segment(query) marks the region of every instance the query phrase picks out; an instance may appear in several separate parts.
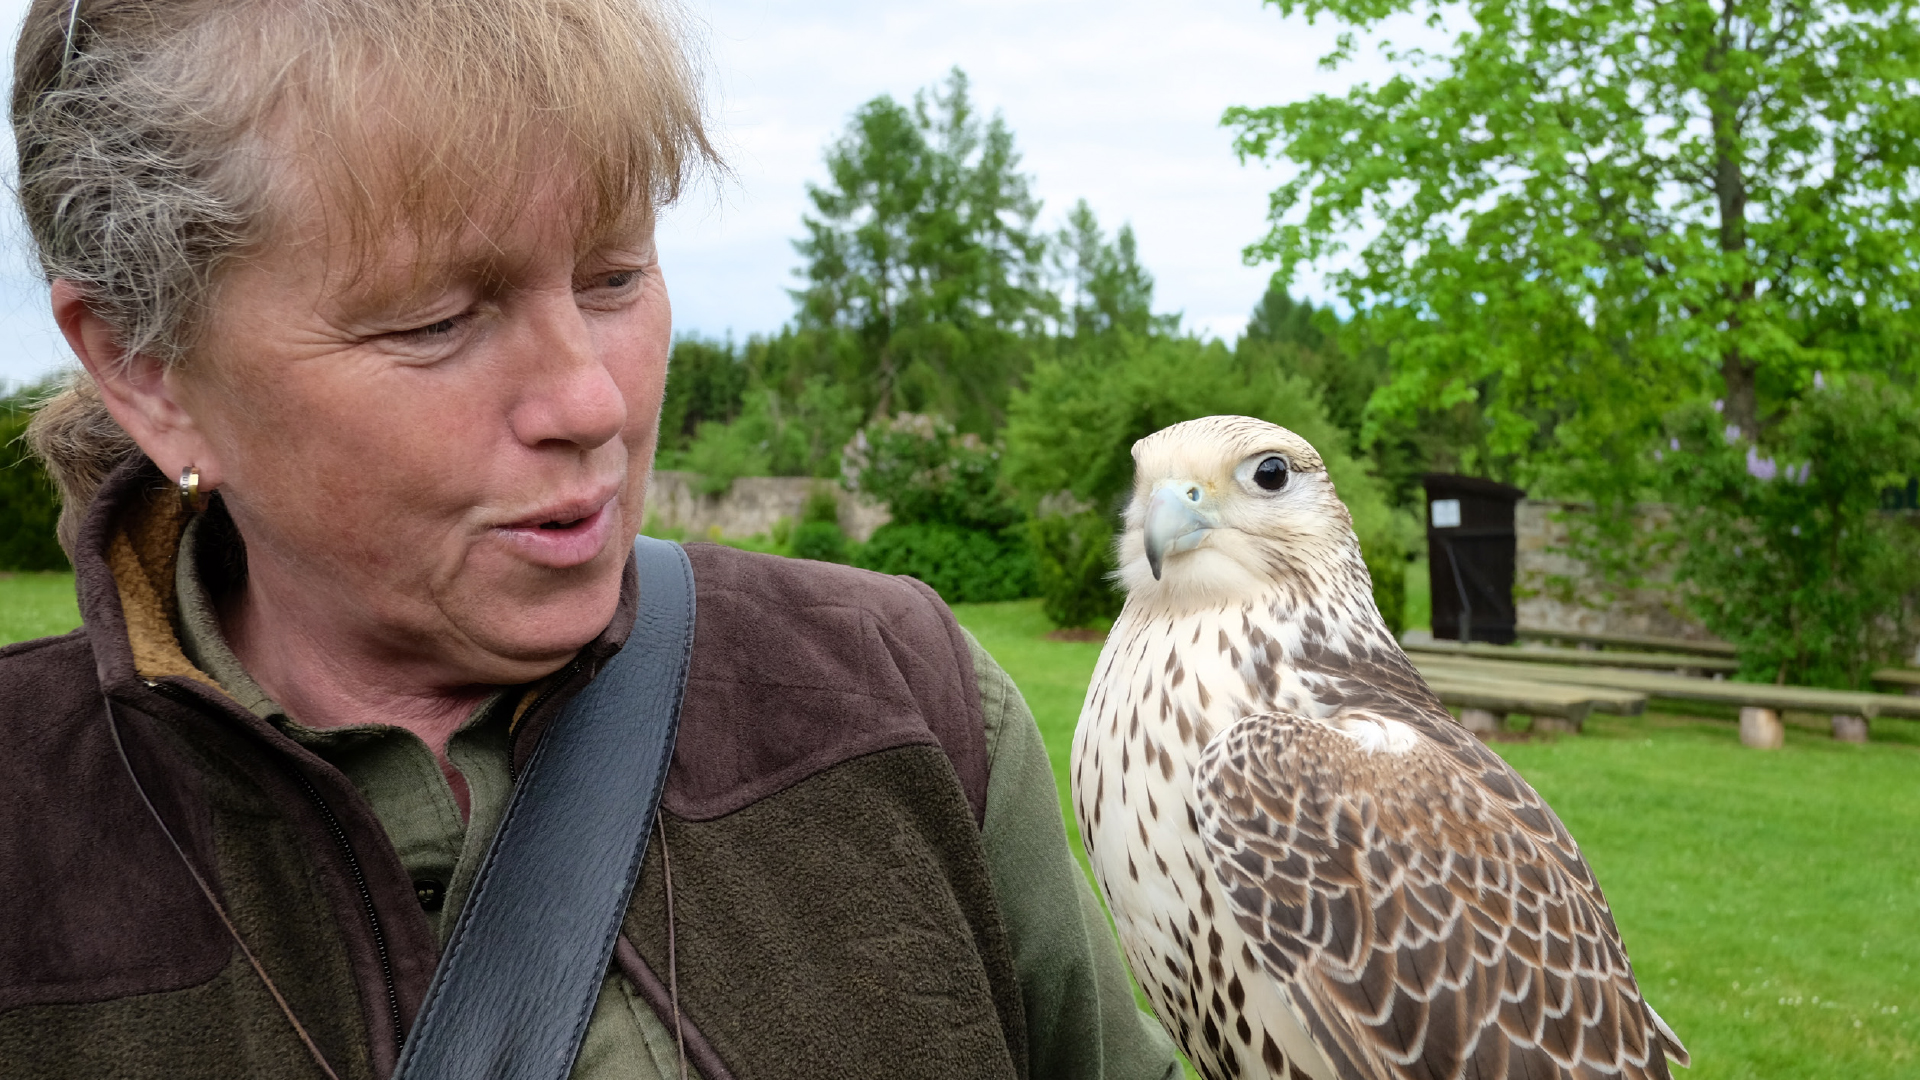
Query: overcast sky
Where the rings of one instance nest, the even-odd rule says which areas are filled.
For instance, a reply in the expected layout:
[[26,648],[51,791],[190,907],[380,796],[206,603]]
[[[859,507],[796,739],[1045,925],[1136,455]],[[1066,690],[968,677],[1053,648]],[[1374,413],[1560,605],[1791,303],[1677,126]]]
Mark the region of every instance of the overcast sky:
[[[940,3],[762,0],[684,0],[706,55],[713,119],[732,178],[694,190],[662,221],[660,245],[678,332],[744,336],[776,329],[789,318],[806,181],[823,179],[822,151],[860,104],[884,92],[904,101],[957,65],[967,72],[982,111],[1004,114],[1043,202],[1042,224],[1053,229],[1078,197],[1086,198],[1109,230],[1129,221],[1138,233],[1141,260],[1157,280],[1156,309],[1183,313],[1189,328],[1232,339],[1264,289],[1271,267],[1245,267],[1239,251],[1263,233],[1267,194],[1285,175],[1261,165],[1239,165],[1218,119],[1227,105],[1280,103],[1380,78],[1385,70],[1370,57],[1337,73],[1322,72],[1314,62],[1332,46],[1333,27],[1284,18],[1253,0],[946,0]],[[29,380],[69,360],[24,260],[15,210],[9,208],[0,268],[0,380]],[[0,0],[0,22],[12,37],[26,0]],[[1401,27],[1402,45],[1422,31]]]

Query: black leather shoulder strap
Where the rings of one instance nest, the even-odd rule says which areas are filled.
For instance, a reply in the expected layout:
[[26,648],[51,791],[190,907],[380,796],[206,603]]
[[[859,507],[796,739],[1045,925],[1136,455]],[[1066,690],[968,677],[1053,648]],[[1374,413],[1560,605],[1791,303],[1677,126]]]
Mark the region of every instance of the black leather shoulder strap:
[[640,593],[636,624],[625,646],[546,730],[517,784],[403,1050],[395,1076],[404,1080],[564,1080],[577,1055],[645,853],[671,757],[693,640],[694,588],[691,565],[680,545],[642,536],[634,543]]

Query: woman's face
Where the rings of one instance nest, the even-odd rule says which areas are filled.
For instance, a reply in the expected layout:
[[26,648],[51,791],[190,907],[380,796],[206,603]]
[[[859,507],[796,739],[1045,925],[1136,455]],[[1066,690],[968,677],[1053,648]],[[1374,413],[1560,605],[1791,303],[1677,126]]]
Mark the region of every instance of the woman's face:
[[401,236],[360,262],[326,231],[321,211],[287,224],[280,241],[225,275],[217,294],[203,354],[179,383],[180,400],[211,449],[210,472],[248,546],[250,619],[281,619],[324,640],[345,636],[441,685],[520,682],[548,673],[601,631],[614,613],[625,558],[640,521],[666,375],[671,315],[648,224],[627,229],[580,253],[565,199],[552,195],[532,198],[510,224],[427,250]]

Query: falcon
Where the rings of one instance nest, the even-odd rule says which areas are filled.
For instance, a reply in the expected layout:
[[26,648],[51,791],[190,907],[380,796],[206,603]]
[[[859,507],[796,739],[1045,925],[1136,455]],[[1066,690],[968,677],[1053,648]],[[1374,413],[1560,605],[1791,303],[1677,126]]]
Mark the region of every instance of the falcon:
[[1603,894],[1568,830],[1529,784],[1453,720],[1413,667],[1380,617],[1349,515],[1314,448],[1290,431],[1250,417],[1218,416],[1174,425],[1134,444],[1135,485],[1119,544],[1119,579],[1128,597],[1104,648],[1075,733],[1071,765],[1074,811],[1130,966],[1160,1017],[1203,1077],[1332,1080],[1464,1080],[1468,1078],[1670,1078],[1669,1063],[1688,1064],[1686,1049],[1641,994]]

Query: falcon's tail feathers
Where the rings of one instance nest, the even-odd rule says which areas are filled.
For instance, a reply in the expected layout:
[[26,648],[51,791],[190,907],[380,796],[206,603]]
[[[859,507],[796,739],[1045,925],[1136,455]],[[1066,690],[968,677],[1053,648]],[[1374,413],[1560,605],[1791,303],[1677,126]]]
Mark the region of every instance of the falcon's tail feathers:
[[1672,1062],[1682,1067],[1691,1067],[1690,1055],[1676,1034],[1650,1003],[1646,1003],[1647,1010],[1664,1042],[1667,1056]]

